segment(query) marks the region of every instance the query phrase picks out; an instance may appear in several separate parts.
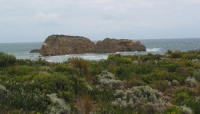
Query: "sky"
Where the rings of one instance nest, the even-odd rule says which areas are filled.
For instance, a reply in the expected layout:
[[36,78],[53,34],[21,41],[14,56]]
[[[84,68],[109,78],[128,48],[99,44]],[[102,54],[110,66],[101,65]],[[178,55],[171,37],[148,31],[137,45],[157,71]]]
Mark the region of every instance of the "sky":
[[83,36],[88,38],[92,40],[102,40],[107,37],[112,38],[144,39],[179,38],[200,38],[200,0],[0,0],[0,43],[11,42],[42,42],[49,36],[53,34],[73,35],[78,36]]

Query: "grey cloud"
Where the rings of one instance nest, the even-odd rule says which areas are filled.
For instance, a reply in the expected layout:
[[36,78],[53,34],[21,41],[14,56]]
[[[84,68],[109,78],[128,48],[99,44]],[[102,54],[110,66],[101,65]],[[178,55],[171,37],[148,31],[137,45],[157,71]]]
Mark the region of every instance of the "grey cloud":
[[[189,37],[200,36],[200,32],[196,32],[192,34],[186,32],[191,32],[191,27],[193,31],[199,30],[200,20],[199,21],[200,15],[199,11],[200,9],[200,0],[132,0],[64,0],[0,0],[0,29],[3,33],[0,33],[0,37],[6,37],[4,33],[12,33],[13,31],[13,36],[25,37],[33,33],[32,38],[34,37],[36,41],[42,41],[46,38],[41,39],[41,36],[45,36],[56,33],[74,35],[82,35],[90,38],[99,39],[106,37],[110,37],[114,36],[120,38],[120,37],[143,38],[155,38],[170,37],[183,36],[180,32],[184,33],[184,36]],[[27,35],[26,32],[22,35],[19,35],[26,29],[30,30]],[[12,40],[11,36],[10,34],[8,40]]]
[[59,14],[53,13],[45,14],[47,13],[40,12],[35,15],[36,20],[40,21],[42,23],[61,23],[60,17]]

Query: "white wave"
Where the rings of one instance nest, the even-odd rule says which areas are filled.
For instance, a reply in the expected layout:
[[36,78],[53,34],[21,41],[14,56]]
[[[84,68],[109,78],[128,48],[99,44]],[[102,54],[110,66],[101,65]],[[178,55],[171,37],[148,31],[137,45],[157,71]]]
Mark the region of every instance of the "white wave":
[[147,48],[146,51],[149,52],[155,52],[160,51],[160,48]]

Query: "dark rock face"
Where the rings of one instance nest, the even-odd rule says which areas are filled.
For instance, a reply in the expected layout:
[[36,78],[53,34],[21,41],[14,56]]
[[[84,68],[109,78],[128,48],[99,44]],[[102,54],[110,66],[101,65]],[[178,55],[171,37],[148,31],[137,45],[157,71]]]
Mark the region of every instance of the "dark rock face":
[[73,54],[92,53],[111,53],[116,52],[135,51],[145,51],[146,49],[144,45],[143,45],[139,42],[133,42],[132,40],[124,39],[116,40],[118,39],[111,39],[107,38],[102,41],[98,41],[96,44],[88,39],[88,38],[77,36],[73,36],[55,35],[50,35],[45,41],[42,46],[40,53],[45,56],[46,55],[56,55]]
[[29,52],[31,53],[40,53],[40,49],[34,49]]

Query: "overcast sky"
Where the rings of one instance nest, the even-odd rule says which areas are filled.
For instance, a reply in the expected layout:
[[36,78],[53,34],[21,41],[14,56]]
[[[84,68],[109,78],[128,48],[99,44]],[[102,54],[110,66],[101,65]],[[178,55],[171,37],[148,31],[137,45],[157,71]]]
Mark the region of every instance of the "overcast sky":
[[0,42],[43,42],[47,36],[54,34],[75,35],[84,36],[93,40],[101,40],[107,37],[114,38],[144,39],[155,38],[196,38],[200,37],[200,0],[0,0]]

